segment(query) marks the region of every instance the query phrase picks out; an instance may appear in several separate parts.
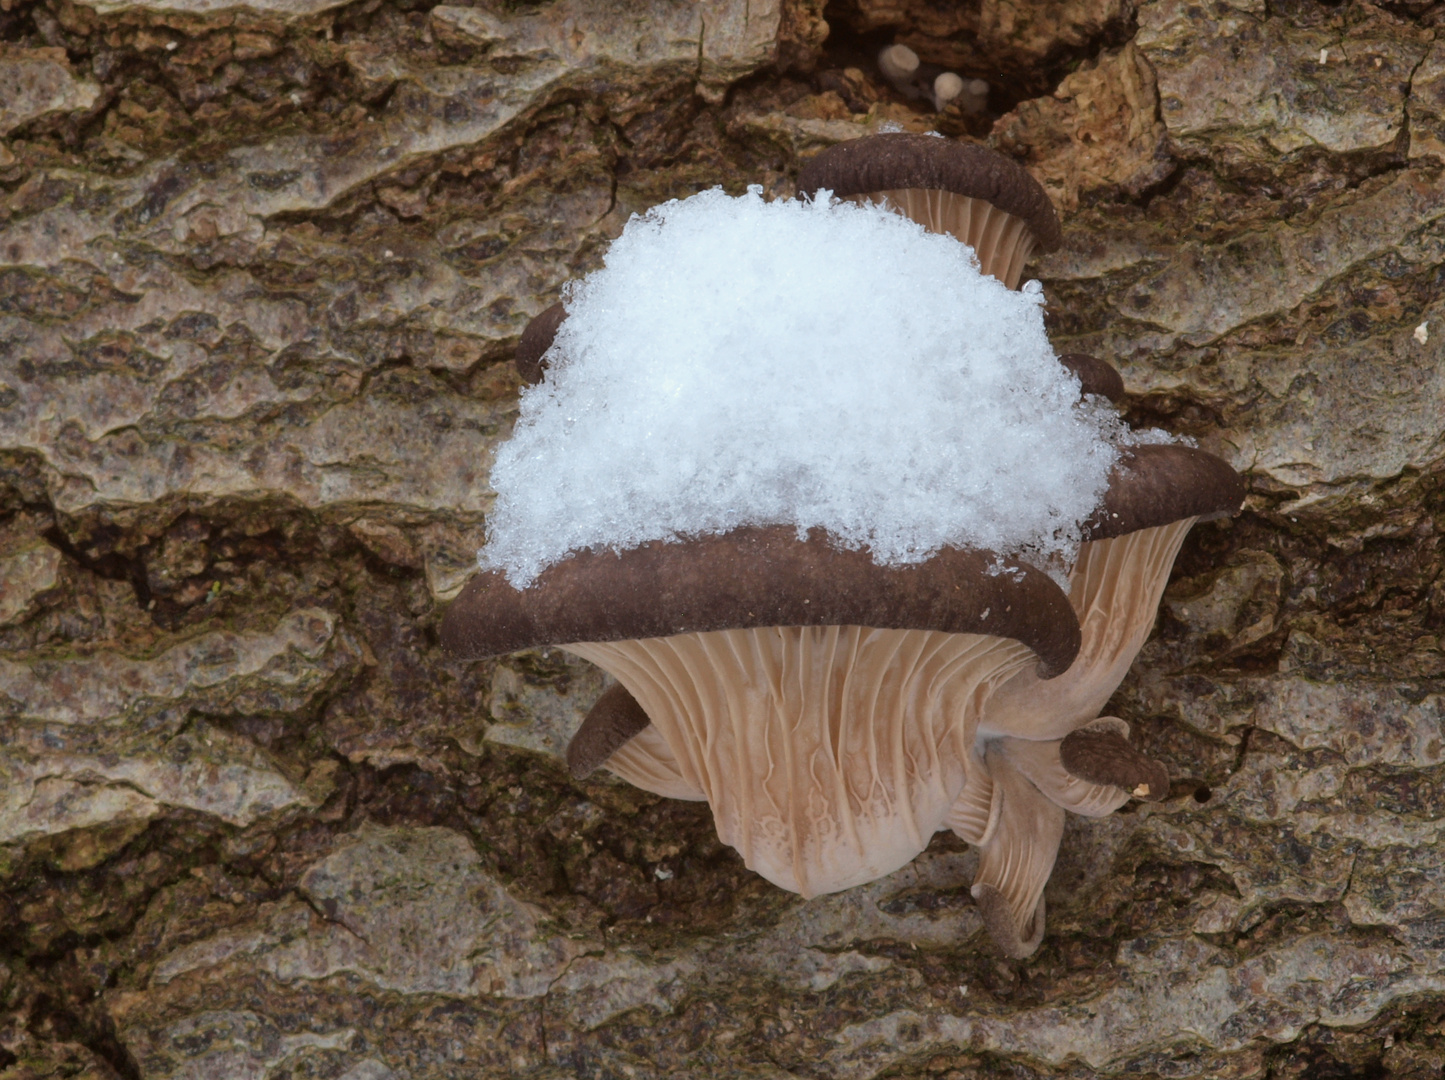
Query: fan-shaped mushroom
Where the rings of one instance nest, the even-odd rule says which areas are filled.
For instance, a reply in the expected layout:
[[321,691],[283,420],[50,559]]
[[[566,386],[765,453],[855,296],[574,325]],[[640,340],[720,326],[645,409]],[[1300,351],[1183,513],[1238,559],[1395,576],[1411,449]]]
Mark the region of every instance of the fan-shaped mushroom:
[[1043,930],[1043,888],[1052,869],[1066,809],[1089,816],[1104,816],[1132,797],[1159,800],[1167,793],[1168,771],[1129,746],[1127,723],[1112,717],[1096,719],[1148,636],[1175,557],[1189,528],[1200,518],[1237,512],[1244,495],[1241,479],[1226,463],[1204,452],[1177,445],[1145,445],[1134,448],[1120,463],[1101,508],[1086,527],[1088,537],[1070,573],[1070,600],[1081,623],[1081,650],[1067,671],[1047,682],[1024,670],[998,689],[983,707],[969,783],[948,819],[956,834],[980,848],[981,858],[973,889],[994,938],[1012,956],[1026,956],[1036,948]]
[[[1236,512],[1243,501],[1243,484],[1229,465],[1206,453],[1178,445],[1147,445],[1134,448],[1117,469],[1102,508],[1086,526],[1087,538],[1070,573],[1070,597],[1081,624],[1083,645],[1068,673],[1048,681],[1023,671],[994,693],[984,710],[968,784],[949,818],[956,833],[982,850],[974,891],[992,935],[1010,955],[1026,956],[1036,948],[1043,930],[1042,894],[1062,835],[1063,809],[1101,817],[1133,797],[1159,800],[1167,792],[1167,771],[1128,746],[1128,725],[1115,718],[1095,719],[1124,676],[1152,628],[1159,600],[1183,538],[1198,518]],[[993,171],[970,170],[967,154],[978,155],[979,147],[942,148],[927,136],[890,135],[835,147],[813,159],[800,177],[800,189],[811,192],[826,187],[861,200],[882,201],[931,230],[949,232],[978,250],[981,265],[1015,288],[1033,234],[1058,239],[1057,219],[1038,202],[1042,192],[1024,170],[1000,158]],[[1082,392],[1120,401],[1125,388],[1116,370],[1104,360],[1069,352],[1058,359],[1080,379]],[[994,204],[980,216],[974,201],[1002,191],[1012,213],[1030,216],[1031,228],[996,223]]]
[[[523,589],[491,570],[471,581],[443,620],[443,642],[455,654],[478,657],[552,643],[600,664],[620,681],[597,702],[568,749],[569,764],[579,776],[602,764],[649,791],[710,802],[720,834],[761,875],[805,896],[849,887],[895,870],[924,848],[933,832],[948,825],[982,848],[975,893],[991,933],[1013,956],[1032,952],[1043,932],[1041,895],[1062,833],[1062,809],[1106,814],[1144,785],[1159,787],[1158,770],[1128,747],[1123,721],[1094,719],[1144,639],[1177,546],[1193,517],[1237,508],[1237,479],[1224,463],[1186,447],[1142,445],[1122,457],[1072,574],[1068,596],[1041,570],[984,552],[946,548],[923,562],[891,567],[787,527],[752,528],[623,550],[577,552],[550,566]],[[925,136],[889,135],[837,146],[808,164],[799,187],[887,205],[974,246],[984,269],[1015,287],[1030,251],[1058,243],[1058,221],[1043,191],[1020,167],[987,151]],[[532,320],[518,349],[518,369],[530,383],[544,377],[548,348],[567,314],[559,303]],[[1079,377],[1083,393],[1118,399],[1123,386],[1109,365],[1074,354],[1060,359]]]
[[885,204],[934,232],[948,233],[975,250],[982,271],[1017,289],[1024,265],[1034,250],[1054,250],[1062,236],[1056,212],[1041,186],[1018,164],[981,146],[923,135],[898,133],[874,136],[837,144],[812,158],[799,173],[798,190],[811,197],[824,188],[840,198]]
[[740,851],[751,869],[804,896],[846,888],[898,869],[924,848],[963,786],[964,763],[979,707],[994,687],[1026,667],[1051,675],[1069,666],[1077,646],[1077,625],[1064,592],[1045,574],[1017,563],[995,574],[993,554],[948,550],[913,566],[879,567],[864,552],[839,550],[817,535],[801,542],[790,528],[759,528],[612,553],[582,552],[550,567],[528,589],[516,590],[496,571],[475,577],[446,614],[442,640],[454,654],[481,656],[556,643],[614,673],[634,702],[614,691],[600,699],[568,753],[584,769],[611,747],[606,767],[644,788],[711,803],[720,837]]

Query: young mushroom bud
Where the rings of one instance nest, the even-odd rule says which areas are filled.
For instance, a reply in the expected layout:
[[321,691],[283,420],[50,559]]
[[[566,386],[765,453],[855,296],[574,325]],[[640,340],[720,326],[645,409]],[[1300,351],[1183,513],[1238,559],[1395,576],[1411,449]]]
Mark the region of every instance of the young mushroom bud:
[[1083,396],[1098,395],[1117,405],[1123,400],[1125,391],[1123,380],[1116,369],[1107,362],[1089,355],[1077,353],[1066,353],[1058,355],[1059,362],[1080,380]]
[[975,115],[985,113],[991,88],[988,82],[983,79],[976,78],[967,81],[956,101],[957,106],[964,114]]
[[[946,70],[935,64],[924,64],[913,49],[901,44],[894,44],[881,50],[878,56],[879,71],[896,90],[909,99],[930,101],[936,111],[941,112],[952,102],[971,93],[977,93],[974,84],[982,80],[965,81],[957,73]],[[977,111],[970,97],[970,106],[966,111]],[[983,83],[983,98],[987,93],[987,84]]]
[[920,64],[919,58],[913,50],[902,44],[895,44],[884,48],[879,54],[878,60],[879,69],[886,79],[902,92],[917,96],[913,80],[918,71]]
[[939,74],[932,83],[932,92],[931,96],[936,110],[940,112],[956,99],[963,95],[965,91],[965,84],[963,79],[955,73],[946,71]]

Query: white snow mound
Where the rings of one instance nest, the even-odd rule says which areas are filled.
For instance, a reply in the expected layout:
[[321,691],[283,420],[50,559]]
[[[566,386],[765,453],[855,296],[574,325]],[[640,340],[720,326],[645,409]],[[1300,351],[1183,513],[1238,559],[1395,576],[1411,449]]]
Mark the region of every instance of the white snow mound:
[[616,549],[757,525],[821,526],[838,546],[867,549],[879,565],[922,561],[944,546],[992,549],[1057,569],[1071,565],[1080,541],[1080,522],[1097,506],[1126,430],[1101,401],[1078,402],[1081,385],[1057,360],[1044,332],[1041,289],[1035,281],[1016,292],[980,272],[972,249],[884,209],[834,201],[765,201],[754,187],[737,199],[715,189],[635,215],[606,254],[605,266],[565,292],[567,316],[549,353],[545,381],[523,392],[515,434],[497,452],[490,479],[497,497],[479,562],[524,588],[546,567],[582,549]]

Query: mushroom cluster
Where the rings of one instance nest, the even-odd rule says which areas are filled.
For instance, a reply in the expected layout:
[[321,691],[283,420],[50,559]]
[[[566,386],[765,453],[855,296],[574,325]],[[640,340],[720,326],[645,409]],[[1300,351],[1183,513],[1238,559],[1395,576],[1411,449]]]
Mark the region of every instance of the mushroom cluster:
[[971,114],[980,113],[985,109],[990,88],[988,83],[981,79],[964,80],[958,73],[947,70],[938,65],[922,63],[916,52],[902,44],[894,44],[881,50],[877,59],[879,70],[893,87],[908,98],[928,100],[937,113],[956,103],[963,112]]
[[[981,852],[972,892],[994,941],[1010,957],[1028,956],[1044,933],[1043,889],[1055,862],[1066,811],[1102,817],[1132,798],[1160,800],[1168,791],[1168,771],[1130,746],[1125,721],[1098,716],[1148,635],[1176,553],[1193,522],[1238,511],[1245,491],[1234,469],[1210,454],[1181,444],[1139,442],[1122,447],[1103,499],[1083,525],[1084,542],[1071,566],[1035,566],[997,553],[946,547],[922,561],[889,567],[834,544],[823,531],[762,525],[609,551],[575,551],[519,588],[494,568],[473,578],[443,618],[442,642],[454,656],[477,658],[553,644],[604,667],[618,682],[597,701],[566,750],[569,767],[579,779],[600,767],[661,796],[708,801],[720,836],[766,879],[806,897],[848,888],[888,874],[915,858],[939,829],[950,828]],[[801,192],[878,203],[973,247],[982,270],[1016,289],[1029,254],[1058,244],[1060,225],[1043,189],[1018,165],[978,146],[896,133],[840,144],[812,159],[799,178]],[[568,313],[560,302],[532,319],[515,353],[518,372],[531,384],[545,378],[550,347]],[[1084,394],[1119,401],[1123,383],[1110,364],[1082,355],[1064,355]]]

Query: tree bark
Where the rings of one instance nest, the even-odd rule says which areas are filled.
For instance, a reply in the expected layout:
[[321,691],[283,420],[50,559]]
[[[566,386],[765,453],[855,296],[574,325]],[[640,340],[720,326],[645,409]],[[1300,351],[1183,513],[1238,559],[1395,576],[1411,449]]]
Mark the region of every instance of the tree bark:
[[[1438,1076],[1445,1065],[1445,675],[1442,553],[1445,459],[1445,5],[1184,0],[835,0],[564,0],[471,7],[391,0],[0,0],[0,1077],[711,1077]],[[1198,526],[1184,548],[1152,639],[1109,708],[1171,773],[1168,799],[1069,825],[1046,897],[1049,931],[1031,959],[1007,963],[991,948],[968,890],[977,856],[942,833],[916,863],[874,884],[805,902],[759,880],[716,837],[706,805],[657,799],[600,773],[573,782],[561,755],[606,682],[598,670],[548,649],[475,664],[449,663],[436,645],[439,615],[472,572],[489,504],[488,460],[515,417],[520,382],[508,360],[524,325],[599,259],[632,212],[717,184],[787,197],[807,156],[888,123],[987,142],[1028,166],[1064,215],[1065,246],[1037,263],[1056,349],[1107,357],[1122,371],[1130,420],[1191,437],[1247,474],[1251,493],[1241,518]],[[873,54],[893,40],[990,87],[987,111],[930,114],[881,78]]]

